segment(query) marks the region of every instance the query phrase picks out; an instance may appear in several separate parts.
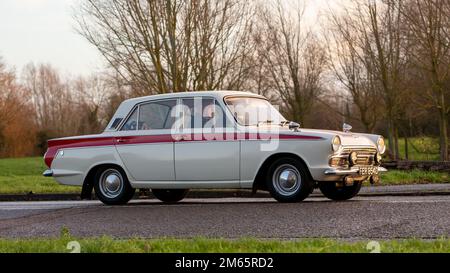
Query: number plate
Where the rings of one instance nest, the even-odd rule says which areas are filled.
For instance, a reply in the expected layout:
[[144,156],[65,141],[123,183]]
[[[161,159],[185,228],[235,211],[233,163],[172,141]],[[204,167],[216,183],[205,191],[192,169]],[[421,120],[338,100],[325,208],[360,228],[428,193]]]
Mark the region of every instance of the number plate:
[[378,173],[378,167],[370,166],[366,166],[368,167],[360,167],[359,173],[363,176],[368,176],[377,175]]

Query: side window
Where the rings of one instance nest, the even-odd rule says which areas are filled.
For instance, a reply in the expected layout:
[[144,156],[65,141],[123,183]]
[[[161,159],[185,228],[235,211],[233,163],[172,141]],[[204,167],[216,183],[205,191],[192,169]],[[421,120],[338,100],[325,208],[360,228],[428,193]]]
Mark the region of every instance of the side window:
[[176,100],[169,100],[165,101],[160,101],[141,105],[139,109],[139,130],[152,130],[167,129],[171,129],[175,119],[172,115],[172,109],[176,106],[177,102]]
[[123,118],[116,118],[110,127],[110,129],[117,129],[117,128],[121,122],[122,122]]
[[137,129],[137,116],[138,108],[136,108],[121,129],[121,131],[132,131]]
[[224,112],[222,108],[215,99],[211,98],[205,98],[200,97],[193,99],[183,99],[183,114],[184,128],[225,128],[231,125],[231,123],[227,123],[226,117]]

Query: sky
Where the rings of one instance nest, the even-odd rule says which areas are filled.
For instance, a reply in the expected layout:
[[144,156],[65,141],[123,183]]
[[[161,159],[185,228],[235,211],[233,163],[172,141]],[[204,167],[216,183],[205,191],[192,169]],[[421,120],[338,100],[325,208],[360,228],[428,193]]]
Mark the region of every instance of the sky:
[[72,8],[79,0],[0,0],[0,55],[7,64],[14,67],[17,71],[21,71],[25,65],[31,62],[38,63],[48,63],[68,74],[79,75],[87,75],[101,69],[103,63],[102,59],[97,50],[75,31],[75,23],[72,16],[73,13]]
[[[7,64],[20,72],[26,64],[31,62],[38,63],[48,63],[65,73],[71,75],[88,75],[96,71],[101,70],[104,64],[103,60],[97,50],[75,31],[75,23],[73,17],[73,9],[80,0],[0,0],[0,55]],[[309,17],[314,18],[314,14],[320,9],[337,0],[310,0],[307,7]]]

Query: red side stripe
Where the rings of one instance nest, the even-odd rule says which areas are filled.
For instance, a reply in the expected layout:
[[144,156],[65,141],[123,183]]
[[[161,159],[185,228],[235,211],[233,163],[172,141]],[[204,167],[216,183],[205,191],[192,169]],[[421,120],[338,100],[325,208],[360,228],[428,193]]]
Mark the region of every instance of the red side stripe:
[[[188,141],[220,141],[224,140],[228,141],[241,140],[273,140],[277,139],[282,140],[323,140],[323,138],[315,136],[295,135],[260,134],[241,133],[243,134],[234,133],[230,134],[224,133],[218,134],[201,134],[179,135],[169,135],[171,134],[159,135],[131,136],[115,137],[84,138],[74,139],[67,139],[49,140],[48,143],[49,148],[44,156],[45,164],[50,168],[53,161],[59,149],[70,148],[97,147],[101,146],[122,145],[144,144],[161,143],[166,143]],[[115,139],[122,139],[123,143],[117,143]],[[183,138],[178,138],[179,136],[183,136]]]
[[65,148],[79,148],[83,147],[102,146],[107,146],[114,145],[114,137],[105,137],[101,138],[88,138],[70,139],[48,140],[48,149],[44,157],[45,164],[50,168],[53,161],[58,151],[59,150]]

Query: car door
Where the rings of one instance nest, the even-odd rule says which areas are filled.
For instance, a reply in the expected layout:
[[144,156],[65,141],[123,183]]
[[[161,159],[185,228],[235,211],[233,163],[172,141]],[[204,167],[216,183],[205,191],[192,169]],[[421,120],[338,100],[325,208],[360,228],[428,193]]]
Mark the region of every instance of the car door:
[[136,106],[116,137],[116,148],[125,166],[135,181],[175,181],[174,160],[174,140],[171,134],[171,130],[175,120],[174,109],[177,104],[177,99],[168,99],[148,102]]
[[183,98],[181,101],[183,125],[182,128],[182,138],[175,143],[175,169],[177,181],[208,181],[212,182],[223,181],[239,181],[240,177],[240,166],[239,162],[240,152],[240,143],[234,139],[234,130],[227,118],[223,109],[215,99],[207,97],[198,97],[194,98]]

